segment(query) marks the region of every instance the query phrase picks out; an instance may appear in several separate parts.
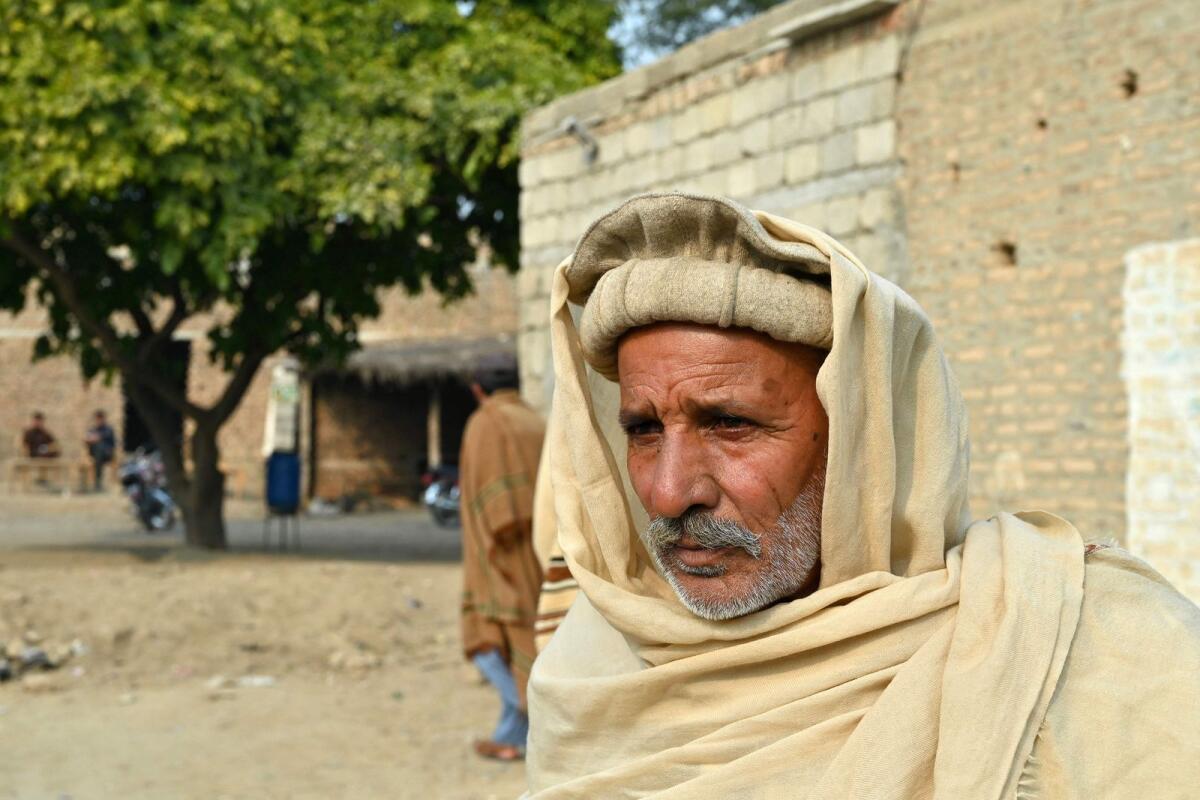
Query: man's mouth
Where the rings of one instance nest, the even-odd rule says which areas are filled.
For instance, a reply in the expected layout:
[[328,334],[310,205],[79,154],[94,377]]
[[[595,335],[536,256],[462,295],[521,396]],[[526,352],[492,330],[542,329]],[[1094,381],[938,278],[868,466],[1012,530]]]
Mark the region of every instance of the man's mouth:
[[708,548],[700,545],[688,536],[684,536],[678,541],[671,548],[676,559],[685,567],[696,568],[711,568],[722,564],[732,550],[737,549],[730,547]]

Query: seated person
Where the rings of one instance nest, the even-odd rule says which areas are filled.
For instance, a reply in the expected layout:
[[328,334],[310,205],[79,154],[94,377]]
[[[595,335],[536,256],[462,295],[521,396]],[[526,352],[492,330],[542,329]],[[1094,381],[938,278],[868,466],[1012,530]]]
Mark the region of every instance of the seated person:
[[24,430],[22,437],[22,441],[26,456],[30,458],[53,458],[59,456],[60,452],[55,438],[45,426],[45,415],[41,412],[36,410],[32,415],[29,427]]

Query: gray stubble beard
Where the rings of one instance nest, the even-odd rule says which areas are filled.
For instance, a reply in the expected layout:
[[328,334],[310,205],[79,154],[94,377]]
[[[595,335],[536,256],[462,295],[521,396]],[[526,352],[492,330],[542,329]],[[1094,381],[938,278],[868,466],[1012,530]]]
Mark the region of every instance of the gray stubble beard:
[[[709,513],[696,513],[679,518],[655,518],[641,535],[658,572],[664,577],[686,607],[696,615],[709,620],[728,620],[755,612],[799,593],[809,581],[820,560],[821,514],[825,482],[825,470],[823,462],[814,472],[797,498],[777,519],[775,543],[764,552],[760,536],[731,521],[715,518]],[[726,572],[724,566],[688,567],[673,555],[672,548],[686,531],[703,547],[739,547],[757,559],[765,559],[765,567],[757,577],[750,591],[739,597],[703,597],[690,594],[679,579],[679,571],[701,577],[718,577]]]

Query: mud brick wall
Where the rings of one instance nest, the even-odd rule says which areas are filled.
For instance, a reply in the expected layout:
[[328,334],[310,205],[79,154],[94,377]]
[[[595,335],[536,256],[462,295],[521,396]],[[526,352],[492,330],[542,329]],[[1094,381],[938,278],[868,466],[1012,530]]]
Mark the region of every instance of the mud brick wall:
[[426,452],[426,409],[428,401],[428,388],[422,385],[407,387],[376,387],[370,392],[364,391],[355,378],[326,378],[317,382],[315,408],[315,445],[319,466],[313,491],[315,496],[329,499],[360,492],[381,495],[415,497],[419,492],[420,467]]
[[[1130,462],[1130,406],[1121,368],[1127,252],[1141,244],[1196,236],[1200,215],[1200,26],[1194,4],[1183,0],[1107,2],[956,2],[929,3],[907,59],[906,78],[898,106],[899,154],[905,165],[902,181],[911,269],[907,287],[931,314],[964,388],[971,415],[974,511],[987,515],[1003,507],[1041,507],[1068,517],[1089,537],[1126,537],[1126,475]],[[1200,554],[1200,529],[1192,529],[1185,548]]]

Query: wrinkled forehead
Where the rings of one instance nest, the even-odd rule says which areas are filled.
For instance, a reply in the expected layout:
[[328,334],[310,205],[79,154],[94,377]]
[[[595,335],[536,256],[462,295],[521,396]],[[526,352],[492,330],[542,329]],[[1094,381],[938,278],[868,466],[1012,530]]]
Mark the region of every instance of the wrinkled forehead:
[[703,405],[707,403],[786,405],[805,395],[813,395],[816,377],[826,355],[824,350],[800,343],[780,341],[749,328],[731,328],[683,322],[666,322],[629,329],[617,342],[617,368],[622,404],[669,402],[678,405]]
[[780,340],[749,327],[725,327],[685,321],[664,321],[633,327],[623,333],[616,342],[616,352],[619,363],[622,353],[648,356],[641,365],[647,369],[660,369],[686,364],[725,366],[732,369],[747,369],[759,365],[778,367],[792,364],[807,367],[821,365],[829,350],[797,342]]

